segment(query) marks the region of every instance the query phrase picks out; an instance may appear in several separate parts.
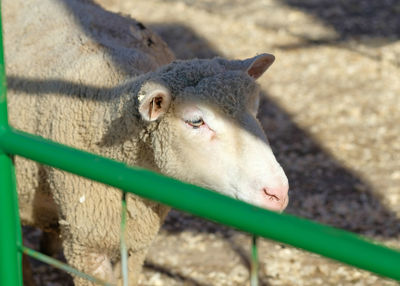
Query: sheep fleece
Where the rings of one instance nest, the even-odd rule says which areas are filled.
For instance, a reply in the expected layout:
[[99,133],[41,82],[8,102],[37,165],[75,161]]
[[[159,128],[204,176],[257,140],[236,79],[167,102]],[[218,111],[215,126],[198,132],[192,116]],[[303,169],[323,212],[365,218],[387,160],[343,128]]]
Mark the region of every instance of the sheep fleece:
[[[164,165],[172,162],[160,161],[157,154],[161,152],[168,154],[168,147],[163,139],[169,131],[167,121],[169,114],[160,122],[144,122],[139,115],[138,106],[141,94],[153,84],[162,84],[170,90],[173,101],[185,96],[202,98],[220,106],[225,113],[233,115],[245,105],[243,94],[255,94],[257,89],[254,81],[240,70],[240,61],[228,61],[221,59],[181,61],[172,62],[174,57],[164,42],[141,24],[129,18],[108,12],[90,1],[18,0],[8,0],[3,2],[4,27],[9,95],[9,114],[11,126],[71,146],[122,161],[130,165],[137,165],[165,173]],[[110,273],[111,265],[108,261],[117,262],[119,257],[119,235],[121,194],[119,190],[17,157],[16,164],[21,219],[23,223],[37,226],[49,231],[60,229],[65,255],[69,263],[81,270],[95,274]],[[128,202],[127,242],[131,277],[137,277],[147,250],[168,211],[168,207],[129,195]],[[76,277],[75,282],[81,286],[87,283]],[[101,277],[108,280],[113,277]]]
[[[93,3],[74,1],[28,0],[21,1],[9,0],[3,2],[4,35],[9,92],[9,123],[16,128],[71,146],[89,151],[134,165],[151,166],[146,162],[148,149],[138,137],[146,135],[144,131],[128,142],[112,145],[108,142],[119,142],[114,134],[132,133],[125,124],[135,124],[140,131],[142,122],[128,122],[135,117],[129,117],[123,122],[117,124],[124,107],[119,85],[127,78],[146,73],[172,61],[174,57],[172,53],[160,38],[134,20],[107,12]],[[102,257],[90,255],[97,250],[112,260],[118,258],[118,251],[121,193],[116,189],[94,182],[17,157],[15,161],[16,165],[21,219],[23,223],[38,226],[46,230],[53,230],[60,226],[64,251],[69,263],[81,270],[91,273],[90,265],[98,264]],[[130,255],[130,268],[134,277],[140,269],[146,250],[156,234],[169,208],[132,196],[128,196],[129,214],[127,238]],[[77,284],[86,282],[76,280]]]

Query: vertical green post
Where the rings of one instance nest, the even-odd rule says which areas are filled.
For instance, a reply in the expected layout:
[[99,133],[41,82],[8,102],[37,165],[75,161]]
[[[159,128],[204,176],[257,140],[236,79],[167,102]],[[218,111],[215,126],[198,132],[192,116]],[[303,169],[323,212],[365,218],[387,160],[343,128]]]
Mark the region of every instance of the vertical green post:
[[122,191],[122,203],[121,218],[120,241],[121,263],[122,285],[124,286],[128,286],[128,257],[126,241],[126,225],[127,209],[126,192]]
[[250,286],[258,286],[258,276],[259,264],[258,260],[257,241],[257,236],[255,235],[252,236],[251,253],[251,260],[250,279]]
[[[20,224],[18,210],[18,204],[16,191],[14,167],[11,157],[2,150],[0,145],[0,285],[22,286],[22,253],[18,250],[22,243]],[[1,1],[0,4],[0,133],[7,132],[8,128],[7,102],[6,97],[6,83],[4,59],[2,36],[1,11]]]

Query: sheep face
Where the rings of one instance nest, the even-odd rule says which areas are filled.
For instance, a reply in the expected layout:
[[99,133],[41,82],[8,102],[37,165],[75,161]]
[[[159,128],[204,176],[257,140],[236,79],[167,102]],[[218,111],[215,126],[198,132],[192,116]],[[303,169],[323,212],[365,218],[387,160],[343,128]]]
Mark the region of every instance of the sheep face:
[[216,190],[225,194],[264,208],[280,211],[286,207],[288,202],[288,181],[282,169],[275,158],[264,134],[257,120],[251,112],[242,112],[240,116],[235,118],[226,115],[219,109],[210,105],[205,105],[200,102],[188,101],[175,106],[175,116],[171,116],[169,131],[172,136],[169,140],[174,153],[172,161],[168,165],[170,174],[183,180]]
[[[167,89],[153,85],[154,98],[150,103],[141,105],[143,116],[147,116],[148,120],[155,120],[162,115],[158,128],[160,136],[155,135],[154,140],[155,160],[161,172],[172,177],[218,191],[222,193],[261,207],[281,212],[288,205],[288,181],[283,170],[275,158],[266,137],[256,117],[258,106],[259,91],[254,81],[266,70],[265,64],[270,65],[271,58],[267,55],[269,62],[262,58],[263,63],[251,61],[250,68],[244,70],[228,69],[214,75],[205,77],[194,86],[187,87],[173,101]],[[256,67],[256,70],[251,69],[251,64]]]

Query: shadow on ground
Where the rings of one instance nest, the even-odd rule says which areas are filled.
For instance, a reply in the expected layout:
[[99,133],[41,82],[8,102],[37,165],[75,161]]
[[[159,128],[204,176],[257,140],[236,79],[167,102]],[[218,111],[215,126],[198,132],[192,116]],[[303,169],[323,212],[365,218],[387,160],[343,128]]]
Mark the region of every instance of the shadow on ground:
[[[371,54],[359,49],[354,41],[368,47],[380,47],[388,45],[396,41],[400,38],[400,1],[396,0],[379,1],[369,0],[349,0],[345,1],[341,0],[309,0],[305,1],[299,0],[283,0],[282,2],[291,7],[307,13],[319,20],[327,26],[333,28],[337,36],[329,36],[315,37],[304,35],[293,35],[301,39],[300,43],[276,46],[279,48],[290,50],[294,49],[307,48],[322,45],[336,45],[371,58],[376,60],[380,60],[381,56]],[[394,65],[399,65],[398,61],[393,61]]]
[[[362,234],[381,236],[387,238],[396,238],[400,232],[400,222],[394,213],[384,207],[374,193],[370,186],[349,170],[342,166],[319,145],[307,132],[296,125],[291,119],[289,115],[269,98],[267,91],[263,91],[260,109],[260,117],[264,118],[262,124],[270,140],[274,152],[288,176],[291,186],[290,201],[288,212],[297,215]],[[371,26],[380,16],[375,15],[379,9],[390,9],[388,5],[376,2],[365,16],[357,12],[359,8],[358,1],[295,1],[285,0],[288,4],[305,10],[309,9],[334,26],[337,25],[343,41],[350,36],[377,36],[383,34],[389,36],[399,37],[399,23],[391,16],[386,19],[384,27]],[[178,24],[154,24],[150,25],[169,45],[175,53],[177,58],[188,59],[196,57],[207,58],[217,56],[218,52],[204,39],[198,36],[191,28]],[[235,252],[242,258],[242,262],[248,266],[249,261],[245,251],[240,245],[236,245],[231,238],[235,232],[228,228],[178,211],[171,211],[163,227],[164,231],[175,233],[187,230],[195,232],[216,233],[228,241]],[[14,83],[26,80],[28,85],[33,85],[31,90],[46,92],[48,87],[55,86],[44,81],[37,81],[26,79],[14,78],[8,80],[8,86],[11,90],[20,88]],[[203,285],[187,277],[175,274],[161,266],[147,263],[145,267],[193,285]],[[337,19],[332,16],[327,17],[324,13],[324,5],[331,7],[335,4],[338,11],[353,9],[350,16],[345,13]],[[349,26],[345,28],[336,23],[350,18]],[[382,3],[393,3],[398,1],[382,1]],[[269,285],[267,281],[262,285]]]
[[305,1],[301,0],[283,0],[283,2],[292,7],[299,9],[316,17],[329,26],[333,27],[337,33],[340,40],[346,40],[352,38],[359,38],[363,37],[374,38],[385,38],[394,40],[400,38],[400,1],[396,0],[387,0],[383,1],[365,0],[309,0]]

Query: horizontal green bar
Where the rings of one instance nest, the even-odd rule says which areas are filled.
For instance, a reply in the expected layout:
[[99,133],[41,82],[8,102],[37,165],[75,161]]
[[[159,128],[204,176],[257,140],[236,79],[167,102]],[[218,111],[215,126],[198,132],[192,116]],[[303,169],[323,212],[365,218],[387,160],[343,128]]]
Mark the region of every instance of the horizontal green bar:
[[125,164],[72,148],[32,135],[16,130],[2,128],[0,132],[0,147],[7,153],[15,154],[101,182],[141,196],[176,208],[256,235],[275,240],[325,256],[393,279],[400,280],[400,252],[377,244],[349,232],[315,223],[310,221],[285,214],[280,214],[259,208],[199,187],[188,184],[136,167],[129,167]]
[[[29,248],[24,246],[20,246],[20,251],[38,260],[53,266],[57,268],[83,278],[87,280],[103,286],[116,286],[103,280],[87,274],[80,271],[70,266],[69,265],[58,260],[48,256]],[[8,285],[12,285],[14,284],[10,284]]]

